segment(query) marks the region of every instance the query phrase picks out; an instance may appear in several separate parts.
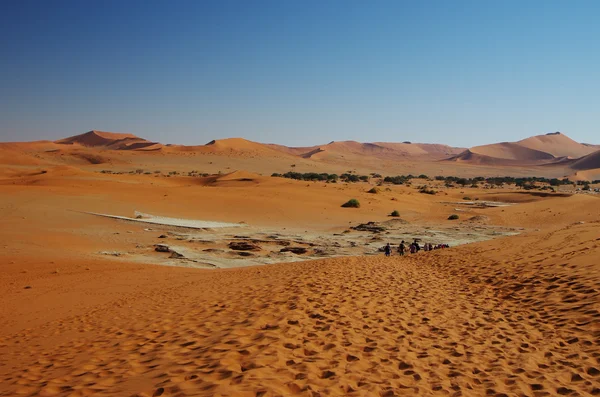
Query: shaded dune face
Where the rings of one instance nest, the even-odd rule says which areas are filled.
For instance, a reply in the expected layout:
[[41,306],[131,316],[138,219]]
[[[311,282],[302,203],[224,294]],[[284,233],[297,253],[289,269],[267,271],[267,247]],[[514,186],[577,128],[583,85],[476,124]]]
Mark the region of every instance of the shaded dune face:
[[57,144],[66,145],[78,145],[86,147],[97,147],[115,150],[135,150],[152,148],[153,149],[157,149],[163,146],[155,142],[150,142],[142,138],[136,137],[134,134],[106,132],[93,130],[86,133],[56,141]]
[[571,166],[572,169],[579,170],[587,170],[600,169],[600,150],[599,150],[574,162]]

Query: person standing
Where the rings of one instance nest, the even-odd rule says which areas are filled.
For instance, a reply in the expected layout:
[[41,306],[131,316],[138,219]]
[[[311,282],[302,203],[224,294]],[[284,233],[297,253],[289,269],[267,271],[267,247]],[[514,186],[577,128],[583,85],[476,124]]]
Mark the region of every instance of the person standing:
[[400,256],[404,256],[406,248],[404,239],[403,239],[398,248],[398,252]]
[[391,247],[389,243],[387,243],[384,249],[385,255],[389,257],[391,254]]

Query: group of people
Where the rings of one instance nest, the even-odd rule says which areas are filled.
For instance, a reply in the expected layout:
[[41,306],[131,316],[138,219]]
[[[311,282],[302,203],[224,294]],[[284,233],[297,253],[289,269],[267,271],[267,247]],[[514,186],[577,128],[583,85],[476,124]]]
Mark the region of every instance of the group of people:
[[[414,255],[416,253],[423,249],[423,251],[430,251],[438,249],[449,248],[449,244],[440,244],[434,245],[430,243],[424,243],[422,248],[419,244],[416,239],[407,247],[404,240],[398,245],[397,251],[400,256],[404,256],[407,251]],[[391,256],[392,250],[391,244],[387,243],[384,249],[385,256]]]

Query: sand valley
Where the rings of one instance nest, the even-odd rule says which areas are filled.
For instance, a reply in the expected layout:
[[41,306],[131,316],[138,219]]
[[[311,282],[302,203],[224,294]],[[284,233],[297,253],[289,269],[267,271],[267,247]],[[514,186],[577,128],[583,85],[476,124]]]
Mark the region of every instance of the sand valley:
[[[575,142],[560,132],[466,149],[434,144],[347,141],[300,148],[254,142],[239,138],[216,140],[205,145],[187,146],[148,141],[130,134],[94,131],[55,141],[0,143],[0,266],[0,396],[392,396],[425,395],[456,396],[600,396],[600,193],[600,146]],[[399,256],[395,247],[416,240],[420,243],[449,244],[450,248]],[[392,257],[382,255],[385,243],[393,244]],[[352,198],[360,203],[357,209],[341,207]]]

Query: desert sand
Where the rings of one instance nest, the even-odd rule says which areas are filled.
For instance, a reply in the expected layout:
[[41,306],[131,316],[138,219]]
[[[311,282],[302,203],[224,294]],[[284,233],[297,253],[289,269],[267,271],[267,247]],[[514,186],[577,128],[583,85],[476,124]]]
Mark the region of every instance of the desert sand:
[[[362,147],[352,143],[332,145],[313,156],[238,139],[219,141],[200,147],[167,146],[132,136],[93,132],[67,142],[0,143],[0,231],[2,304],[0,308],[0,396],[259,396],[304,395],[397,396],[408,395],[495,396],[600,395],[600,198],[597,194],[528,192],[510,187],[490,189],[435,186],[437,195],[420,194],[417,186],[382,185],[377,194],[368,193],[374,182],[328,184],[270,177],[270,173],[294,169],[303,172],[345,172],[355,158],[357,172],[378,172],[370,164],[394,163],[392,171],[413,170],[416,174],[443,168],[446,175],[527,174],[543,171],[549,177],[575,171],[568,162],[557,166],[528,163],[479,165],[463,161],[439,160],[434,153],[451,149],[422,147],[396,161],[394,144]],[[386,242],[396,243],[410,236],[434,243],[453,241],[451,249],[385,258],[377,249]],[[162,217],[236,224],[232,227],[195,229],[106,218],[91,213],[135,218],[136,211]],[[161,244],[180,250],[190,258],[173,258],[154,249]],[[233,241],[258,245],[241,257],[230,245]],[[522,147],[558,157],[557,146],[537,147]],[[341,204],[352,197],[361,201],[361,208],[341,208]],[[285,247],[304,248],[305,252],[280,252]],[[369,222],[384,230],[359,229]],[[448,221],[449,214],[460,214],[460,220]],[[388,217],[396,209],[400,218]]]

